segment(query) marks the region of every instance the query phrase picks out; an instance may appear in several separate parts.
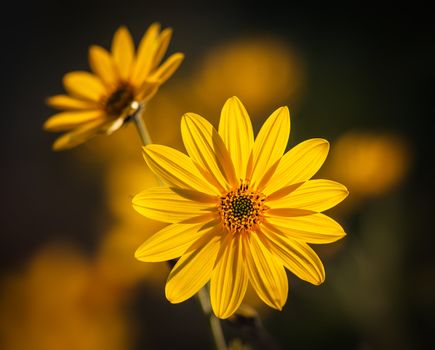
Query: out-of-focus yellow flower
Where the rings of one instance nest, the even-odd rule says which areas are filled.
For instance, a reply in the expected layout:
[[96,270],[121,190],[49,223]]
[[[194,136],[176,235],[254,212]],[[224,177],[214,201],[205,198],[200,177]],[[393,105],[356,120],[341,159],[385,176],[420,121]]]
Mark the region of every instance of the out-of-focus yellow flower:
[[391,189],[401,181],[409,168],[410,154],[406,143],[398,136],[391,134],[387,134],[360,132],[351,132],[344,135],[338,139],[331,154],[328,169],[328,174],[339,181],[346,183],[352,193],[352,197],[362,197],[379,195]]
[[44,128],[49,131],[61,131],[72,130],[57,139],[53,146],[54,150],[62,150],[76,146],[86,141],[98,133],[110,134],[122,126],[129,116],[138,108],[140,103],[146,102],[154,96],[158,89],[176,70],[183,59],[183,54],[177,53],[170,56],[164,63],[160,65],[161,61],[167,50],[172,34],[172,29],[165,29],[160,34],[160,24],[152,24],[144,35],[139,45],[136,54],[133,40],[127,28],[122,26],[116,31],[112,43],[112,53],[99,46],[91,46],[89,52],[89,61],[93,73],[82,71],[70,72],[64,76],[63,83],[68,95],[56,95],[48,99],[48,104],[63,111],[49,118],[44,124]]
[[110,165],[106,172],[105,189],[107,201],[113,222],[113,227],[104,236],[97,253],[96,263],[106,280],[121,288],[129,288],[133,286],[139,281],[145,281],[161,285],[167,272],[167,268],[164,263],[159,266],[152,266],[148,264],[142,264],[135,259],[133,253],[142,242],[165,225],[152,220],[144,220],[142,216],[131,210],[131,199],[143,186],[150,187],[158,185],[157,180],[140,158],[140,162],[130,161],[118,161]]
[[249,107],[251,112],[256,115],[267,112],[271,106],[275,106],[296,97],[300,93],[304,78],[304,67],[297,54],[289,48],[288,44],[275,38],[269,37],[261,37],[252,39],[242,39],[221,45],[210,51],[205,58],[202,67],[195,82],[197,91],[202,100],[214,110],[217,105],[221,105],[229,95],[239,96]]
[[13,274],[3,280],[0,289],[0,341],[3,350],[21,350],[25,349],[40,350],[73,350],[77,349],[86,350],[116,350],[129,348],[128,333],[124,317],[119,308],[117,296],[113,294],[95,273],[93,265],[75,250],[65,246],[51,246],[43,249],[31,262],[24,272]]
[[328,141],[321,139],[311,139],[301,143],[283,155],[287,145],[290,129],[290,117],[287,107],[278,108],[265,122],[255,140],[250,118],[238,98],[232,97],[223,106],[218,132],[207,120],[193,113],[184,114],[181,125],[182,137],[188,156],[174,149],[160,145],[149,145],[143,148],[145,159],[150,169],[165,180],[168,186],[150,188],[133,197],[133,207],[144,216],[170,224],[148,239],[136,252],[136,258],[146,262],[164,261],[181,257],[170,273],[166,286],[166,296],[172,303],[179,303],[193,296],[210,280],[211,305],[216,316],[226,319],[235,312],[244,298],[249,282],[262,300],[272,308],[281,309],[287,300],[288,282],[284,266],[300,278],[316,285],[323,283],[325,276],[324,267],[318,256],[307,243],[331,243],[343,237],[346,233],[336,221],[321,213],[342,201],[349,194],[343,185],[329,180],[310,180],[326,159],[329,148]]

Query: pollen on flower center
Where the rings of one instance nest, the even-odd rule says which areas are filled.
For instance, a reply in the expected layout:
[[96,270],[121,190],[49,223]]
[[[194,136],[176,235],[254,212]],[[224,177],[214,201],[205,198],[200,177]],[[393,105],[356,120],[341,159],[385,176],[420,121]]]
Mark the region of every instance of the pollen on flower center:
[[134,99],[134,95],[131,87],[127,84],[123,84],[118,87],[106,100],[104,106],[105,109],[108,114],[114,116],[118,116],[122,114],[130,105]]
[[246,183],[242,183],[238,188],[229,192],[225,195],[221,197],[218,205],[218,209],[224,226],[229,232],[233,233],[253,230],[258,224],[262,222],[264,211],[268,208],[264,205],[265,197],[262,193],[249,189],[249,185]]

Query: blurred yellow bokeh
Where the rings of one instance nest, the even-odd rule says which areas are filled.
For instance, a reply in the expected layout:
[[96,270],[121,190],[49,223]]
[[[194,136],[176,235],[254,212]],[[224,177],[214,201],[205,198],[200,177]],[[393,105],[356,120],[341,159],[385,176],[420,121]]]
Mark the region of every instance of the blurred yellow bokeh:
[[126,287],[134,286],[137,282],[142,281],[160,286],[164,283],[168,270],[165,264],[145,264],[134,259],[134,252],[146,239],[166,225],[145,218],[132,209],[131,202],[133,195],[149,187],[158,186],[157,178],[148,170],[144,161],[126,161],[111,162],[105,174],[105,190],[108,208],[114,221],[109,231],[105,233],[97,253],[97,263],[107,277],[116,284]]
[[96,272],[91,262],[74,249],[68,246],[51,245],[42,249],[29,263],[22,272],[9,274],[1,283],[0,312],[0,341],[3,350],[100,350],[119,350],[129,348],[129,337],[117,295],[104,282]]
[[274,37],[251,37],[233,41],[217,46],[208,52],[204,59],[196,76],[195,90],[202,101],[218,115],[217,106],[222,106],[226,99],[232,96],[238,96],[246,106],[252,118],[265,118],[265,113],[274,106],[293,104],[301,92],[304,81],[304,66],[296,51],[292,49],[286,42]]
[[327,162],[327,166],[325,170],[329,175],[333,179],[346,184],[350,192],[350,199],[365,197],[370,197],[380,195],[391,190],[401,182],[407,173],[410,165],[410,151],[407,142],[397,135],[389,133],[351,132],[345,134],[332,144],[331,153]]

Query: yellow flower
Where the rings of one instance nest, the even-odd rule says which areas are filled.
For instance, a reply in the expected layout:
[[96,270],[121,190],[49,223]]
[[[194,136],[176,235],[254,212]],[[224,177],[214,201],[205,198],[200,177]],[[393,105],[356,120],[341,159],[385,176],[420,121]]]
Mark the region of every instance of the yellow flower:
[[337,140],[336,145],[330,159],[328,170],[335,178],[345,181],[349,188],[352,192],[354,200],[359,197],[369,197],[379,195],[389,191],[400,183],[406,175],[410,165],[411,159],[410,149],[406,141],[398,135],[387,133],[380,133],[357,131],[345,133]]
[[297,101],[303,89],[305,73],[304,65],[296,50],[280,39],[269,36],[259,36],[250,38],[241,38],[224,43],[211,49],[204,58],[195,77],[193,89],[207,108],[215,106],[216,102],[221,103],[230,95],[237,95],[250,107],[250,111],[259,115],[274,105],[286,100]]
[[300,278],[316,285],[324,282],[325,274],[321,260],[307,243],[331,243],[341,238],[346,234],[339,224],[321,212],[334,206],[345,198],[349,192],[343,185],[329,180],[310,180],[324,162],[329,149],[329,143],[322,139],[311,139],[301,143],[283,155],[287,145],[290,129],[290,117],[287,107],[278,108],[265,122],[255,140],[250,119],[242,103],[234,96],[223,107],[218,132],[207,120],[193,113],[184,114],[181,125],[182,137],[188,156],[174,149],[160,145],[144,146],[144,156],[149,167],[166,182],[169,186],[150,188],[133,197],[133,208],[146,217],[171,224],[155,234],[136,250],[135,258],[147,262],[162,261],[181,257],[171,271],[166,284],[166,298],[173,303],[181,302],[191,297],[210,280],[210,294],[213,311],[219,318],[227,318],[235,312],[242,302],[249,282],[263,301],[272,308],[281,310],[287,299],[288,283],[284,266]]
[[5,276],[0,282],[0,341],[2,349],[13,350],[25,349],[42,350],[77,349],[84,350],[105,350],[128,349],[132,333],[122,306],[123,301],[117,290],[100,273],[94,264],[82,254],[70,245],[54,245],[44,247],[19,271]]
[[161,61],[167,50],[172,34],[172,30],[168,28],[160,32],[160,25],[156,23],[151,25],[141,40],[136,53],[133,40],[127,28],[122,26],[116,31],[112,43],[112,53],[99,46],[91,46],[89,50],[89,61],[93,73],[82,71],[76,71],[66,74],[63,79],[63,83],[68,95],[56,95],[48,99],[48,104],[53,107],[64,111],[54,115],[45,122],[44,128],[49,131],[61,131],[72,130],[57,139],[53,146],[54,150],[61,150],[77,146],[99,133],[109,134],[120,128],[133,111],[138,108],[139,103],[146,102],[151,99],[158,89],[176,70],[183,60],[183,54],[177,53],[170,56],[164,63],[160,65]]

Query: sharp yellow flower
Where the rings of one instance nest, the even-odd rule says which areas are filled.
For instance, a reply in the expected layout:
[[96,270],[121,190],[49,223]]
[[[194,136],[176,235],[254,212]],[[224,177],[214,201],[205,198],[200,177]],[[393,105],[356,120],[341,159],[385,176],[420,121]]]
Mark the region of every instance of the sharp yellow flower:
[[64,111],[50,117],[44,124],[44,129],[51,131],[61,131],[72,130],[57,139],[53,146],[54,150],[61,150],[77,146],[99,133],[109,134],[120,128],[133,111],[138,108],[139,103],[146,102],[154,96],[160,85],[170,78],[182,62],[184,56],[180,53],[173,54],[160,66],[161,61],[167,50],[172,34],[172,30],[168,28],[160,32],[160,25],[156,23],[149,27],[141,40],[136,53],[133,40],[127,28],[122,26],[116,32],[113,39],[111,53],[99,46],[91,46],[89,50],[89,62],[93,73],[82,71],[76,71],[66,74],[63,79],[64,86],[68,94],[52,96],[48,100],[48,104],[53,107]]
[[150,188],[133,197],[133,208],[146,217],[171,224],[147,240],[136,252],[136,259],[147,262],[163,261],[180,257],[169,275],[166,286],[166,298],[173,303],[179,303],[191,297],[210,280],[211,305],[216,316],[227,319],[240,307],[249,282],[264,302],[271,307],[280,310],[286,302],[288,290],[286,268],[302,279],[316,285],[325,281],[325,271],[320,259],[307,243],[331,243],[346,235],[343,229],[336,221],[321,213],[342,201],[349,193],[342,184],[327,180],[310,180],[326,159],[330,144],[324,139],[311,139],[299,144],[283,155],[287,145],[290,129],[290,117],[287,107],[278,108],[265,122],[255,140],[250,119],[242,103],[234,96],[223,106],[218,132],[206,119],[192,113],[184,114],[181,124],[182,137],[188,155],[161,145],[144,146],[144,157],[149,167],[167,183],[167,187]]

